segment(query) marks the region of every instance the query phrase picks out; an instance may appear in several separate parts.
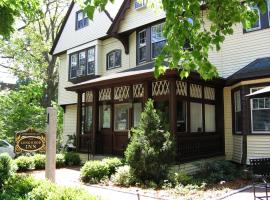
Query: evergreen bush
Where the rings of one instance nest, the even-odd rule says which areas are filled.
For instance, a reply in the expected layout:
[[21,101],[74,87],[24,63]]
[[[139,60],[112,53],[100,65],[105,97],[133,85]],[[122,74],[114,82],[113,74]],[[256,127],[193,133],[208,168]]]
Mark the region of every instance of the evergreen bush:
[[11,158],[7,153],[2,153],[4,154],[0,154],[0,190],[1,190],[3,185],[12,175],[16,170],[16,167],[15,167]]
[[111,175],[115,173],[116,172],[116,168],[117,168],[123,165],[120,159],[115,157],[116,158],[106,158],[101,161],[108,165],[109,171],[109,175]]
[[69,166],[74,166],[79,165],[81,164],[81,160],[78,154],[71,152],[66,152],[64,155],[65,160],[65,164]]
[[16,157],[15,162],[18,168],[18,171],[25,171],[31,169],[35,167],[34,165],[34,161],[32,155],[31,157],[25,156],[21,156],[17,158]]
[[109,177],[109,169],[108,165],[104,162],[100,161],[87,161],[81,169],[81,173],[80,176],[82,181],[85,182],[94,183],[98,183],[103,179],[105,179]]
[[168,165],[174,160],[175,151],[173,139],[171,134],[163,127],[159,116],[154,106],[153,100],[149,99],[146,104],[144,110],[141,115],[140,124],[134,129],[132,129],[131,141],[127,148],[125,152],[126,162],[130,165],[131,169],[136,177],[141,180],[144,181],[150,180],[158,183],[166,177],[166,173]]

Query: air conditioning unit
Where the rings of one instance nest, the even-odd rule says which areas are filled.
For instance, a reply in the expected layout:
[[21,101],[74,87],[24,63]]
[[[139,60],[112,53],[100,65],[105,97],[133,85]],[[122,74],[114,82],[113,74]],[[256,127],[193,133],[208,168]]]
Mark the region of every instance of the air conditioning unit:
[[83,70],[82,69],[78,69],[77,72],[77,76],[82,76],[83,74]]

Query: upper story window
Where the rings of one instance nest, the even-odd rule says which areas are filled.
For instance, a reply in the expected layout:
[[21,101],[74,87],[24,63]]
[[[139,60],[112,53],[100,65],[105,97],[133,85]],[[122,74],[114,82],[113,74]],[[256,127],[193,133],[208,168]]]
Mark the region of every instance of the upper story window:
[[138,43],[139,47],[138,47],[139,49],[138,54],[139,54],[138,58],[140,63],[141,62],[142,62],[146,60],[146,39],[147,41],[146,34],[146,30],[143,30],[139,32],[138,40],[139,44]]
[[[270,133],[270,98],[268,97],[264,97],[266,98],[257,98],[251,99],[251,119],[252,129],[252,133]],[[251,93],[255,92],[260,89],[263,89],[259,87],[257,88],[251,88],[250,91]]]
[[87,49],[71,54],[70,57],[70,71],[69,69],[70,76],[69,74],[70,79],[72,79],[88,75],[94,75],[95,73],[95,47],[92,47]]
[[146,0],[135,0],[135,9],[140,9],[141,8],[146,7]]
[[88,26],[89,22],[87,15],[82,11],[78,11],[76,14],[76,30],[83,28],[87,26]]
[[137,63],[139,64],[146,61],[150,61],[154,58],[158,56],[161,52],[162,49],[166,43],[166,39],[163,34],[163,31],[164,23],[160,23],[152,26],[150,26],[139,32],[137,32]]
[[258,7],[253,7],[251,8],[254,12],[255,11],[259,18],[258,19],[256,23],[254,24],[253,25],[251,28],[245,30],[248,32],[256,30],[261,29],[261,16],[260,11]]
[[108,70],[121,67],[121,50],[114,50],[110,52],[107,55],[107,70]]
[[152,53],[152,58],[154,58],[160,54],[162,49],[166,43],[166,39],[163,35],[163,31],[164,23],[160,24],[158,24],[151,27],[151,41],[152,45],[151,49]]

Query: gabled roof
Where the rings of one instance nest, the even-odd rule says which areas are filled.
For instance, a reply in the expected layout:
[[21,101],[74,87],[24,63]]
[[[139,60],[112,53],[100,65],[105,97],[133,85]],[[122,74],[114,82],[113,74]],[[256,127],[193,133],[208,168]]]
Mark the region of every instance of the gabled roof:
[[266,58],[261,58],[257,59],[250,63],[248,65],[236,72],[227,79],[227,84],[230,85],[231,85],[240,81],[251,79],[267,77],[270,76],[270,57],[264,57]]
[[124,16],[126,12],[126,10],[130,8],[130,4],[131,0],[124,0],[119,10],[118,11],[118,12],[111,25],[107,32],[108,35],[116,35],[119,28],[120,23],[124,18]]
[[52,56],[55,49],[60,38],[65,26],[68,19],[72,10],[74,5],[74,1],[72,0],[72,1],[64,18],[61,26],[58,33],[57,34],[55,40],[54,39],[52,47],[49,53],[50,53]]

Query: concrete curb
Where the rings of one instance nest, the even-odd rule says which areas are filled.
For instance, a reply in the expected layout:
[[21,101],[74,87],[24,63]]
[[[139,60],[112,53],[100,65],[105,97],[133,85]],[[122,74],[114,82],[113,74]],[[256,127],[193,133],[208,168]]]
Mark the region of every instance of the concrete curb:
[[245,188],[239,188],[241,189],[234,190],[226,194],[221,196],[222,197],[220,197],[215,200],[221,200],[233,195],[237,193],[239,193],[246,190],[251,188],[252,186],[253,185],[249,185],[247,186],[243,187]]

